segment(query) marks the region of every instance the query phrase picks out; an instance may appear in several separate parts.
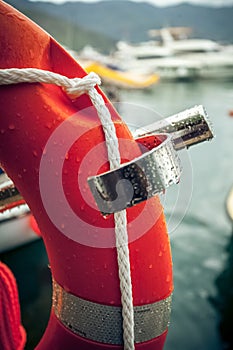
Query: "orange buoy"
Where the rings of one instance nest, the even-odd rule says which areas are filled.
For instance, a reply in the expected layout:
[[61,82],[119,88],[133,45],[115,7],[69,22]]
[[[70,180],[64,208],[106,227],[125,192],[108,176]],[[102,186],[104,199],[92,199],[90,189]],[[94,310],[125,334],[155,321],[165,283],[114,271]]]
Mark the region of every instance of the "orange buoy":
[[[26,83],[0,87],[0,164],[11,178],[28,204],[39,226],[47,250],[53,281],[53,304],[48,326],[42,339],[38,345],[37,350],[59,349],[80,350],[123,349],[121,315],[121,297],[119,283],[116,247],[114,245],[114,225],[113,214],[104,218],[95,205],[92,195],[85,179],[89,176],[107,171],[109,167],[107,160],[104,134],[97,115],[87,94],[71,100],[60,87],[42,83]],[[135,324],[135,350],[161,350],[165,342],[170,311],[171,295],[173,289],[171,253],[164,215],[158,197],[154,197],[127,210],[129,247]],[[83,77],[87,74],[79,65],[58,43],[39,27],[15,9],[1,1],[0,6],[0,69],[33,67],[61,74],[69,78]],[[101,91],[97,88],[108,105],[119,139],[124,140],[120,148],[122,163],[140,156],[141,151],[128,129]],[[78,177],[82,185],[77,182]]]

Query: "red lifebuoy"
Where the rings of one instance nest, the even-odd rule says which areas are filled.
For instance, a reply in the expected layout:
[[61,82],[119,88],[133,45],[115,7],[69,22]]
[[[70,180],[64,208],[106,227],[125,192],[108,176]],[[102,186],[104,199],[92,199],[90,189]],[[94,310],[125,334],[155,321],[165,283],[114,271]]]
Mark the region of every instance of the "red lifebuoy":
[[[44,335],[36,350],[62,349],[77,350],[123,349],[123,344],[108,339],[103,328],[118,314],[121,306],[116,250],[114,246],[101,247],[89,246],[64,234],[63,229],[69,226],[69,213],[64,212],[64,222],[60,228],[52,221],[43,204],[40,189],[40,170],[41,160],[46,151],[46,146],[54,133],[65,120],[78,113],[78,119],[69,127],[82,134],[69,148],[62,169],[62,178],[64,193],[73,213],[85,223],[76,228],[78,236],[86,237],[91,233],[84,227],[95,226],[95,240],[102,228],[107,229],[110,236],[114,237],[114,223],[111,215],[104,219],[98,210],[87,204],[77,183],[77,177],[83,160],[95,146],[104,142],[104,135],[96,113],[87,114],[84,109],[92,106],[88,96],[84,95],[72,101],[66,95],[59,87],[47,84],[26,84],[0,86],[0,161],[4,169],[12,179],[30,207],[40,228],[49,258],[54,285],[54,299],[49,323]],[[153,197],[145,203],[127,209],[130,258],[134,306],[138,312],[138,332],[144,333],[143,323],[147,320],[152,320],[153,329],[148,329],[148,339],[140,341],[140,336],[134,348],[138,350],[162,350],[167,332],[167,319],[170,307],[170,297],[173,289],[171,253],[164,215],[158,197]],[[53,71],[71,78],[86,76],[85,72],[54,39],[23,15],[10,6],[0,1],[0,68],[24,68],[31,67]],[[127,127],[109,104],[117,132],[118,138],[129,140],[131,147],[121,146],[122,162],[140,155],[140,150]],[[103,320],[90,334],[85,333],[93,320],[89,318],[91,313],[95,314],[98,320]],[[137,239],[133,239],[135,225],[131,224],[138,218],[137,226],[141,233]],[[106,155],[98,154],[105,163],[98,172],[108,171],[108,165],[104,160]],[[59,144],[54,144],[55,149],[62,149],[64,141],[61,137]],[[52,208],[56,211],[57,204],[49,194]],[[93,174],[93,165],[90,158],[88,171]],[[93,200],[88,186],[85,190],[89,199]],[[85,310],[85,314],[77,314],[76,310]],[[106,101],[106,97],[100,92]]]

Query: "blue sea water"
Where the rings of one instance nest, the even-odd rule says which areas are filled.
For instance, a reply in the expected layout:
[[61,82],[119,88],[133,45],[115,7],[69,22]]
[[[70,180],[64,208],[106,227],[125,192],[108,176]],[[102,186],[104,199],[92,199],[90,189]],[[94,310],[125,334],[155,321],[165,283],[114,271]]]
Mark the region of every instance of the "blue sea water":
[[[122,108],[123,119],[125,110],[126,114],[125,119],[131,125],[140,126],[153,123],[154,116],[152,110],[163,116],[168,116],[198,104],[204,105],[213,124],[215,137],[213,141],[195,146],[188,151],[184,151],[182,157],[184,171],[177,189],[168,189],[164,203],[164,208],[168,221],[173,256],[174,272],[174,283],[173,306],[170,326],[167,341],[164,350],[219,350],[223,348],[219,333],[219,314],[212,301],[217,297],[218,293],[215,281],[224,269],[228,258],[226,248],[232,233],[232,226],[226,215],[225,204],[226,195],[233,184],[233,119],[228,114],[230,109],[233,109],[233,82],[205,81],[207,82],[183,83],[158,83],[150,93],[134,92],[124,92],[121,99],[128,103],[139,107],[137,108]],[[177,194],[180,190],[181,196],[176,204]]]

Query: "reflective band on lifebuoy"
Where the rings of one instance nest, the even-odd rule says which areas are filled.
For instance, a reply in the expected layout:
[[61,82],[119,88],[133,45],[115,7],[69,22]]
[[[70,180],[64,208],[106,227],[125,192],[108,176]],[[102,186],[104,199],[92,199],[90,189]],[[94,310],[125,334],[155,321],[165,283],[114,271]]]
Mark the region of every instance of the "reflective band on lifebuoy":
[[[65,291],[57,282],[53,280],[53,309],[56,316],[64,326],[73,332],[87,339],[109,344],[121,345],[123,344],[122,321],[122,309],[118,306],[105,305],[88,301],[78,297]],[[140,306],[134,306],[135,338],[135,342],[139,343],[151,340],[159,336],[165,332],[168,326],[170,317],[172,296],[171,295],[165,299],[153,303]]]

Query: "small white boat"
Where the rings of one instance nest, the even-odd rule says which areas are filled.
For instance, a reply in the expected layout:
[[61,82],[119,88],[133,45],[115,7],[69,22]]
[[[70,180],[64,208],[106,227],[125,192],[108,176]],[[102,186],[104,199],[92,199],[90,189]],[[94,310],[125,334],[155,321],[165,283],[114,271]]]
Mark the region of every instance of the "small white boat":
[[213,53],[199,54],[195,55],[197,56],[192,55],[192,60],[194,59],[199,62],[201,67],[198,73],[198,78],[203,79],[233,79],[233,51],[230,53],[229,51],[221,50],[223,51]]
[[172,57],[167,57],[154,59],[150,59],[146,58],[142,60],[132,59],[133,60],[124,61],[123,68],[129,65],[132,71],[136,72],[140,72],[142,67],[147,67],[148,71],[157,73],[162,80],[193,80],[198,78],[199,73],[201,66],[198,61],[191,60],[187,60],[181,57],[176,57],[170,56]]

